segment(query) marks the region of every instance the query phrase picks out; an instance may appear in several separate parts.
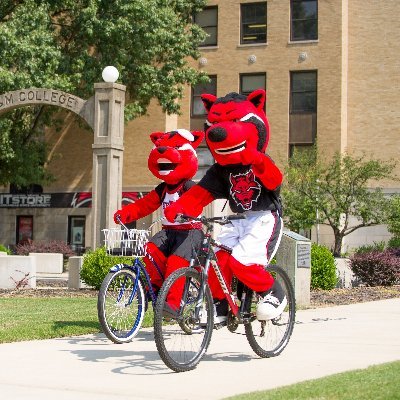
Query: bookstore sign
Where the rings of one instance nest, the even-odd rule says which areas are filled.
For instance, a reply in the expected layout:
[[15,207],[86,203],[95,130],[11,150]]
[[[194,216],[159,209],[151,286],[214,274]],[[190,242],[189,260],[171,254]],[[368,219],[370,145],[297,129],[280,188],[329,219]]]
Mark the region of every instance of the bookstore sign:
[[[76,192],[74,193],[55,193],[33,194],[12,194],[6,193],[0,194],[0,208],[87,208],[92,206],[92,192]],[[122,205],[126,205],[135,201],[143,195],[141,192],[122,192]]]

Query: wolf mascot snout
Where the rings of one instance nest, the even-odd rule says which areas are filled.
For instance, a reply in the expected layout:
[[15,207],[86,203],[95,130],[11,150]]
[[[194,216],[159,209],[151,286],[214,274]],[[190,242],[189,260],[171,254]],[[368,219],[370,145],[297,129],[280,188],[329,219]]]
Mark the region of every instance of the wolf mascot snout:
[[[199,183],[183,195],[180,199],[165,210],[166,217],[172,222],[179,213],[198,215],[206,205],[215,199],[227,199],[233,212],[246,215],[246,219],[232,221],[220,234],[218,241],[232,248],[232,254],[222,251],[217,251],[217,258],[227,284],[231,282],[233,273],[241,281],[259,294],[261,299],[259,305],[257,315],[260,320],[272,319],[281,313],[285,305],[286,299],[278,283],[274,284],[274,279],[264,268],[274,256],[280,241],[282,232],[282,220],[280,214],[279,192],[282,181],[282,174],[270,157],[265,154],[269,142],[270,130],[268,120],[264,112],[264,108],[266,93],[262,90],[256,90],[247,96],[231,93],[219,98],[209,94],[202,95],[202,100],[208,114],[205,135],[207,145],[215,160],[215,164],[211,166]],[[209,282],[217,307],[217,316],[224,320],[227,312],[227,302],[215,274],[211,271]]]

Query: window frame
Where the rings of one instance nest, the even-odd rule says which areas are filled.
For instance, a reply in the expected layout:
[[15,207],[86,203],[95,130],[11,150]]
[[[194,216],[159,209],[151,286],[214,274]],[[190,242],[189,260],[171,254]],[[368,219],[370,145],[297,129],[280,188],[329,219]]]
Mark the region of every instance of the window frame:
[[[297,71],[290,71],[290,82],[289,105],[289,144],[288,155],[290,158],[294,147],[303,147],[312,146],[315,142],[317,134],[318,87],[318,70],[301,70]],[[294,99],[293,94],[303,93],[305,94],[314,93],[315,98],[314,102],[315,106],[311,109],[298,110],[298,109],[294,110],[293,103]],[[294,79],[294,75],[299,74],[314,74],[315,84],[313,90],[305,89],[293,91]]]
[[[216,31],[215,36],[215,43],[206,44],[207,39],[211,37],[209,36],[207,37],[204,42],[199,44],[199,47],[214,47],[218,46],[218,7],[217,5],[216,5],[206,7],[201,11],[193,15],[193,22],[200,26],[207,34],[207,29],[214,28],[215,28]],[[212,9],[216,10],[216,25],[207,25],[203,26],[199,24],[196,21],[196,16],[203,11],[208,10],[212,10]]]
[[[300,70],[296,71],[290,71],[290,92],[289,113],[292,114],[300,114],[313,113],[317,113],[317,106],[318,84],[318,71],[316,70]],[[315,110],[309,110],[293,111],[293,93],[311,93],[315,93]],[[315,90],[312,91],[308,90],[298,90],[294,92],[293,87],[293,76],[300,73],[307,74],[315,74]]]
[[[318,40],[318,0],[291,0],[290,3],[290,42],[309,41],[313,41]],[[294,22],[301,21],[300,19],[294,19],[293,16],[293,8],[295,3],[306,3],[308,2],[315,2],[316,4],[316,17],[314,18],[306,18],[301,20],[306,21],[310,21],[315,20],[315,33],[314,37],[308,38],[304,36],[300,37],[294,37],[295,28],[294,27]]]
[[[200,98],[202,94],[207,93],[208,92],[200,92],[202,93],[196,94],[194,93],[195,89],[192,85],[191,90],[191,95],[190,114],[190,118],[204,118],[207,114],[204,108],[204,113],[200,114],[194,113],[194,109],[195,99],[196,99]],[[207,91],[211,94],[215,94],[216,96],[217,90],[217,75],[209,75],[210,80],[212,80],[208,83],[211,84],[214,79],[215,93],[211,93],[211,91]]]
[[[16,215],[16,244],[23,244],[27,241],[29,242],[31,239],[33,242],[34,236],[34,216],[32,215],[27,215],[23,214],[25,215]],[[30,234],[26,237],[24,238],[20,238],[21,230],[21,223],[24,219],[30,221],[30,231],[29,229]],[[25,231],[28,232],[28,230]]]
[[[262,89],[266,90],[267,80],[267,76],[266,72],[256,72],[254,73],[240,73],[239,76],[239,93],[247,96],[249,94],[253,91],[257,89]],[[264,78],[264,87],[262,88],[259,87],[250,91],[251,92],[244,92],[243,89],[243,79],[244,77],[248,77],[251,76],[263,76]]]
[[[73,250],[78,252],[83,249],[85,248],[86,236],[86,216],[84,215],[69,215],[68,218],[68,223],[67,242],[71,247]],[[81,237],[81,243],[75,243],[75,242],[72,237],[72,231],[74,226],[73,223],[74,220],[83,220],[83,223]]]
[[[241,3],[240,6],[240,45],[254,45],[267,44],[267,33],[268,29],[267,19],[268,15],[267,2],[265,1],[258,1],[260,2],[245,3]],[[243,9],[246,7],[256,6],[257,5],[264,5],[265,7],[265,40],[258,40],[256,39],[250,42],[250,41],[244,39],[244,27],[245,23],[243,19]],[[263,25],[258,21],[254,21],[253,24],[256,25]],[[247,26],[248,25],[252,24],[251,23],[246,21]]]

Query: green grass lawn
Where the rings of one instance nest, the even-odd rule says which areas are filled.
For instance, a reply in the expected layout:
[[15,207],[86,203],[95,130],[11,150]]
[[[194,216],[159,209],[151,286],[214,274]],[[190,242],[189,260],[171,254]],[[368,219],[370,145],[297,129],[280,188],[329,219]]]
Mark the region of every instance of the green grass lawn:
[[400,399],[400,361],[384,364],[382,364],[365,369],[332,375],[325,378],[307,381],[301,383],[267,391],[260,391],[232,397],[228,400],[348,400],[396,400]]
[[[97,298],[93,297],[70,297],[26,298],[13,297],[15,298],[0,298],[0,343],[39,339],[44,339],[101,332],[97,314]],[[152,326],[151,304],[145,316],[143,326]]]

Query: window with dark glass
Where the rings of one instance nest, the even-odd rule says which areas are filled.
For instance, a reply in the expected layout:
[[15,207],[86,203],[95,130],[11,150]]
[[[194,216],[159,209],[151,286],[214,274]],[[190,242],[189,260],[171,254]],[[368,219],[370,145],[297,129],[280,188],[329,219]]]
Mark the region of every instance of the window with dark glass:
[[191,113],[192,117],[201,116],[206,116],[206,111],[203,104],[201,99],[201,95],[205,93],[212,94],[216,95],[217,91],[217,76],[209,76],[209,82],[204,83],[200,83],[192,87],[191,109]]
[[72,249],[78,253],[80,253],[85,247],[85,232],[86,216],[68,216],[68,244],[70,244]]
[[[209,94],[217,95],[217,76],[209,76],[210,81],[206,83],[200,83],[192,87],[191,106],[191,112],[190,129],[204,131],[204,126],[207,114],[201,99],[201,95],[206,93]],[[196,150],[199,167],[194,179],[198,180],[202,178],[207,170],[214,162],[214,160],[204,141]]]
[[255,73],[253,74],[240,74],[240,93],[247,96],[249,94],[255,90],[260,89],[266,90],[266,74],[264,73]]
[[318,39],[318,0],[291,0],[291,41],[316,40]]
[[293,146],[305,146],[312,145],[315,141],[317,133],[317,71],[301,71],[297,72],[291,72],[290,89],[289,144],[290,142],[290,154]]
[[258,2],[256,3],[251,3],[241,4],[241,44],[266,43],[267,39],[267,2]]
[[202,28],[206,32],[207,36],[204,42],[199,45],[202,46],[216,46],[218,38],[218,9],[215,5],[214,7],[208,7],[194,15],[194,22]]
[[16,225],[16,243],[19,244],[25,244],[32,240],[33,240],[33,216],[28,216],[20,215],[15,218],[17,218]]

